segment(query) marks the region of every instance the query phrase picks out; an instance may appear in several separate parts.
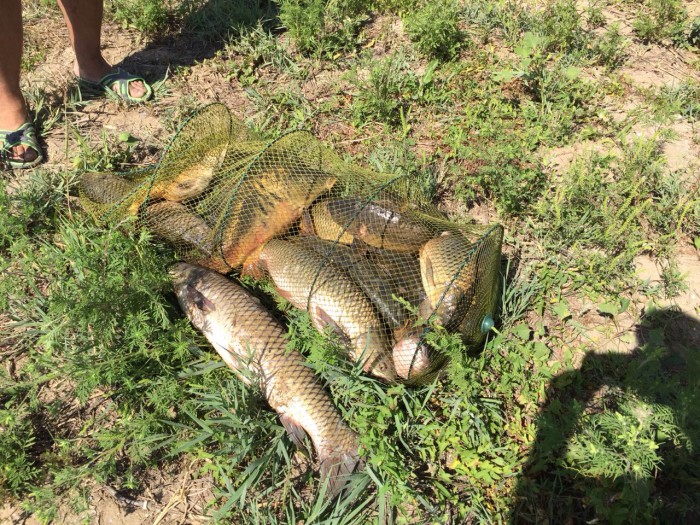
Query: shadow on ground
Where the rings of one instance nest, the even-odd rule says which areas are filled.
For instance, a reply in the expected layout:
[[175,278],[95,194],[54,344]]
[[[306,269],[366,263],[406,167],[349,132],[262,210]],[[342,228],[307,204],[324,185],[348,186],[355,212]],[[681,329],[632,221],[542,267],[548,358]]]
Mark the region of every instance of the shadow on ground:
[[157,38],[144,48],[125,58],[118,66],[142,74],[150,84],[164,80],[173,68],[190,66],[207,59],[213,58],[230,41],[231,35],[244,28],[253,27],[260,22],[267,23],[276,18],[276,4],[270,0],[209,0],[197,8],[187,13],[182,23],[181,30],[176,34]]
[[564,372],[552,379],[546,393],[546,402],[538,416],[536,437],[526,466],[517,483],[514,509],[510,517],[511,523],[700,523],[700,322],[686,315],[672,310],[648,311],[636,328],[637,347],[629,354],[589,352],[578,369]]

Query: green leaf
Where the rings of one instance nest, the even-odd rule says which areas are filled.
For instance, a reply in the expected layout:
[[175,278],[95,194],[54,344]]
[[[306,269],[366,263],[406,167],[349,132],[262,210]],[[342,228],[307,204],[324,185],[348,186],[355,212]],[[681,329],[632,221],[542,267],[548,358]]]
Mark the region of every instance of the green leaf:
[[695,246],[696,250],[700,251],[700,237],[694,237],[693,241]]
[[630,304],[630,299],[626,298],[620,298],[620,306],[618,312],[618,314],[624,313],[628,308]]
[[118,136],[118,140],[129,145],[131,145],[135,144],[139,142],[139,139],[135,137],[128,132],[121,132]]
[[563,74],[566,79],[569,80],[573,80],[577,78],[580,74],[581,70],[578,68],[574,66],[569,66],[563,70]]
[[529,56],[535,48],[543,47],[546,42],[546,38],[540,35],[530,32],[526,32],[524,35],[520,45],[516,47],[515,52],[518,56],[525,57]]
[[534,350],[533,357],[538,361],[543,361],[548,358],[550,354],[550,350],[544,343],[540,342],[535,342],[534,346]]
[[619,313],[619,308],[617,304],[613,302],[607,302],[598,306],[598,310],[600,313],[609,315],[613,317]]
[[553,307],[553,310],[562,321],[563,321],[572,316],[567,304],[563,301],[557,303],[557,305]]
[[432,60],[427,66],[421,82],[422,85],[427,85],[432,81],[434,74],[439,64],[439,60]]
[[619,337],[620,341],[625,344],[630,344],[630,345],[635,343],[636,337],[634,333],[632,332],[626,332]]
[[520,77],[524,74],[520,71],[512,69],[503,69],[505,70],[493,71],[493,79],[497,82],[509,82],[515,78]]
[[531,329],[526,324],[522,323],[516,326],[512,329],[513,333],[519,338],[526,341],[530,338]]

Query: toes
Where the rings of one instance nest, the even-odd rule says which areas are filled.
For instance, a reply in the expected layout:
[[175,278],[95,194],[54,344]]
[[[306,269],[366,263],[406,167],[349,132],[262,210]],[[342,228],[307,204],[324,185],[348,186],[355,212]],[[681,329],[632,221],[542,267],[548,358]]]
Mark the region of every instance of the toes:
[[[134,98],[140,98],[146,95],[147,91],[146,87],[142,81],[138,80],[139,81],[132,81],[128,83],[128,87],[129,95]],[[115,82],[111,87],[111,88],[115,93],[119,93],[118,88],[119,90],[118,83]]]
[[[129,95],[134,98],[140,98],[144,96],[147,92],[145,85],[142,81],[138,80],[139,81],[132,81],[128,83]],[[112,90],[116,93],[118,93],[118,83],[112,84]]]
[[38,153],[32,148],[28,148],[23,145],[17,145],[12,148],[12,160],[15,160],[25,162],[32,162],[38,157]]
[[136,98],[140,98],[144,96],[147,92],[144,83],[141,81],[134,81],[129,84],[129,92],[132,97]]

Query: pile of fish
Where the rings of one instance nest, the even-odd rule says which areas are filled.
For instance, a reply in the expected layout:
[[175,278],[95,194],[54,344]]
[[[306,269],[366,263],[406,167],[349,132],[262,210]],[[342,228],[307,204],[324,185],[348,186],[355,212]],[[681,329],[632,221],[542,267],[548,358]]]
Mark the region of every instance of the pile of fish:
[[285,330],[260,304],[258,300],[224,275],[238,269],[240,274],[270,281],[281,298],[307,312],[314,327],[321,332],[329,329],[343,341],[349,358],[366,372],[387,382],[406,381],[413,384],[434,377],[446,360],[424,344],[424,333],[435,324],[460,334],[467,345],[479,345],[491,327],[497,293],[503,229],[498,225],[487,228],[457,226],[432,207],[415,205],[402,190],[401,181],[353,167],[341,161],[305,132],[292,132],[271,143],[261,142],[236,125],[222,105],[208,106],[184,126],[157,166],[125,177],[108,173],[86,173],[81,180],[81,200],[101,222],[133,216],[154,234],[173,244],[186,262],[172,267],[171,274],[182,309],[242,381],[256,382],[294,440],[300,444],[307,433],[316,449],[323,477],[328,479],[330,495],[340,492],[344,477],[360,465],[356,436],[341,419],[325,391],[298,354],[285,349]]

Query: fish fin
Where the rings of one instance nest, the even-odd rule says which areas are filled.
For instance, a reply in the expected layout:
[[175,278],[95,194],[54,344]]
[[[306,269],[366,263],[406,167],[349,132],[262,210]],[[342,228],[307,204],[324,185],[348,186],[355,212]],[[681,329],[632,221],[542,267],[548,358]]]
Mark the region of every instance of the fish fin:
[[329,326],[333,332],[339,336],[344,340],[347,341],[347,337],[342,329],[333,318],[330,317],[321,307],[317,306],[315,310],[315,313],[314,317],[318,326],[322,329]]
[[324,458],[320,458],[320,473],[321,483],[326,486],[326,490],[325,494],[328,499],[332,499],[340,495],[350,488],[351,476],[355,471],[361,469],[363,464],[356,451],[349,452],[345,451],[332,454]]
[[278,287],[275,288],[278,294],[286,300],[291,303],[292,301],[292,293],[288,291]]
[[361,238],[367,236],[368,232],[368,229],[365,223],[361,223],[358,231],[357,236]]
[[258,279],[262,278],[267,270],[266,262],[261,259],[261,254],[264,244],[252,252],[245,260],[242,265],[241,275],[248,276]]
[[371,246],[366,243],[357,237],[353,237],[353,240],[350,246],[354,254],[358,255],[363,256],[367,255],[370,250]]
[[312,219],[310,212],[307,207],[302,214],[302,218],[300,224],[300,231],[302,235],[314,235],[314,227]]
[[198,290],[193,286],[188,284],[186,289],[189,301],[193,303],[199,309],[203,312],[208,314],[216,310],[214,303],[208,299]]
[[[334,177],[328,177],[325,182],[323,186],[323,188],[327,191],[333,188],[338,178]],[[328,176],[328,174],[324,172],[324,176]]]
[[206,257],[201,258],[194,261],[195,264],[208,268],[215,271],[219,273],[226,274],[230,273],[232,269],[218,254],[213,254],[213,255]]
[[409,335],[413,333],[422,331],[420,327],[415,327],[413,322],[416,322],[409,319],[405,321],[399,326],[394,329],[392,334],[394,341],[398,342]]
[[424,257],[425,263],[425,276],[426,280],[431,288],[436,288],[434,277],[432,262],[429,256]]
[[282,424],[291,439],[298,448],[309,453],[309,448],[307,440],[307,434],[303,427],[295,421],[292,417],[285,414],[280,414],[279,417]]

